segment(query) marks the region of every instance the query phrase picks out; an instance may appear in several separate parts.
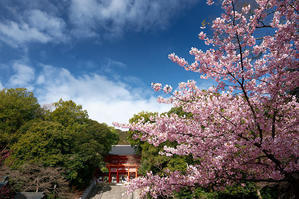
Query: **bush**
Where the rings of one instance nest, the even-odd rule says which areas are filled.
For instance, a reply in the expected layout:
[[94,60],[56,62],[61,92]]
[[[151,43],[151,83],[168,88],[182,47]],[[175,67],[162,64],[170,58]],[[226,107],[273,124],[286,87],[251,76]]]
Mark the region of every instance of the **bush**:
[[25,192],[44,192],[48,196],[53,196],[61,198],[73,198],[69,188],[69,184],[63,175],[63,169],[50,167],[45,167],[33,164],[26,164],[18,169],[11,169],[5,166],[0,169],[0,175],[5,175],[9,176],[9,185],[12,193],[24,191]]

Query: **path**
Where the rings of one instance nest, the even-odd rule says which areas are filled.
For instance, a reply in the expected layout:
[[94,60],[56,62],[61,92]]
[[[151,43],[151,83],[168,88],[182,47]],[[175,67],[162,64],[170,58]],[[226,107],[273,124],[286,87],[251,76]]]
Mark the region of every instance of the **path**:
[[110,185],[106,184],[108,185],[104,185],[100,187],[98,187],[98,188],[90,199],[138,199],[137,195],[136,193],[129,195],[124,194],[126,191],[126,187],[123,185]]

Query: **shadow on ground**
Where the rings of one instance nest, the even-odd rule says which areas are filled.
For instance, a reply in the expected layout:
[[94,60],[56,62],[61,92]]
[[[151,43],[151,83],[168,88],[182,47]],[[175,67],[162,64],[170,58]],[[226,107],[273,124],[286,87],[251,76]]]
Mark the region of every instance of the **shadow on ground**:
[[128,195],[126,193],[127,189],[125,185],[113,184],[100,184],[96,186],[96,187],[89,198],[92,199],[138,199],[138,192],[135,193],[135,192]]
[[96,196],[105,192],[111,191],[112,190],[111,185],[107,184],[97,184],[95,188],[89,196],[90,199],[95,198]]

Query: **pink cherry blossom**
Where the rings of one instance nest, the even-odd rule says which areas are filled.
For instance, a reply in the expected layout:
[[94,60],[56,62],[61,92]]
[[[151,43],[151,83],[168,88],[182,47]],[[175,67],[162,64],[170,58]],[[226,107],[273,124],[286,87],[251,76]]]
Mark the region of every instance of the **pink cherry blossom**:
[[[164,176],[158,176],[150,173],[133,181],[129,186],[128,192],[138,189],[142,190],[142,196],[149,194],[154,198],[161,196],[172,196],[173,192],[185,186],[193,187],[199,185],[203,187],[215,185],[215,189],[238,182],[251,181],[266,181],[272,182],[284,180],[294,184],[294,175],[299,169],[299,146],[298,125],[299,105],[296,98],[288,93],[299,86],[298,26],[298,1],[288,0],[256,0],[257,5],[253,9],[249,6],[243,7],[242,12],[237,12],[234,0],[222,0],[222,6],[224,13],[212,22],[213,35],[208,37],[205,33],[201,32],[198,37],[213,48],[204,51],[192,47],[189,53],[194,56],[194,62],[190,64],[183,58],[179,57],[173,53],[169,55],[169,59],[188,70],[198,73],[201,78],[212,78],[219,84],[206,90],[198,88],[195,81],[188,81],[179,84],[178,90],[174,91],[167,84],[163,90],[170,94],[169,98],[159,98],[160,103],[170,103],[175,107],[182,107],[183,111],[193,114],[191,118],[181,117],[175,114],[169,115],[161,114],[153,118],[154,122],[145,123],[141,121],[131,124],[115,124],[118,126],[141,132],[143,141],[147,141],[155,146],[167,141],[179,143],[176,147],[165,147],[160,153],[167,156],[176,155],[191,155],[196,160],[200,159],[200,163],[192,165],[187,165],[187,170],[184,175],[177,171],[168,173]],[[163,87],[160,83],[151,85],[157,91]],[[207,2],[212,5],[212,0]]]
[[246,14],[249,12],[251,6],[250,5],[249,3],[247,6],[242,7],[242,11],[245,15]]
[[165,85],[163,89],[164,92],[166,93],[170,93],[172,91],[172,87],[168,85]]
[[207,35],[203,32],[200,32],[198,36],[200,38],[198,39],[204,40],[206,36]]
[[214,1],[212,0],[207,0],[207,4],[210,5],[214,4]]
[[158,91],[162,88],[162,84],[160,83],[153,83],[151,84],[152,88],[156,91]]

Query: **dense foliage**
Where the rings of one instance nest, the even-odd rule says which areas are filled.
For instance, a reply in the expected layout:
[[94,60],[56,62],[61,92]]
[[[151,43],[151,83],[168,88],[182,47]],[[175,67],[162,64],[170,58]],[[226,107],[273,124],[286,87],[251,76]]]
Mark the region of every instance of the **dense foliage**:
[[17,138],[16,135],[17,130],[24,124],[29,121],[37,118],[41,117],[41,110],[40,106],[37,101],[32,92],[28,92],[26,89],[20,88],[15,89],[4,89],[0,91],[0,150],[5,148],[10,144],[14,143]]
[[0,139],[1,152],[7,154],[5,164],[11,168],[16,169],[20,172],[24,172],[23,165],[40,165],[41,170],[44,168],[61,168],[60,173],[67,181],[69,185],[82,186],[86,186],[89,182],[96,168],[105,167],[103,157],[111,150],[111,146],[118,143],[118,135],[115,128],[102,124],[88,118],[87,112],[79,105],[70,100],[66,101],[61,100],[53,104],[49,109],[41,108],[33,94],[25,89],[5,89],[0,92]]
[[128,140],[128,135],[129,137],[128,131],[123,131],[119,129],[115,129],[117,133],[119,136],[119,140],[118,145],[130,145],[129,141]]
[[[298,103],[296,97],[290,95],[290,91],[298,88],[298,1],[290,0],[257,0],[254,7],[248,4],[238,11],[235,6],[236,0],[222,0],[222,6],[224,13],[212,22],[213,36],[209,36],[203,32],[199,33],[199,38],[212,47],[205,52],[196,48],[190,49],[190,54],[195,57],[195,61],[190,64],[183,58],[179,57],[173,53],[169,55],[170,59],[187,70],[200,73],[203,79],[212,78],[217,82],[217,86],[204,91],[197,87],[195,81],[181,82],[177,91],[172,91],[171,86],[166,85],[162,90],[172,95],[167,99],[159,98],[159,102],[170,103],[175,107],[182,107],[183,111],[192,114],[191,118],[181,117],[175,113],[170,115],[163,114],[155,116],[149,122],[139,121],[128,125],[115,124],[118,126],[142,133],[141,140],[157,146],[169,142],[178,142],[175,146],[163,146],[163,152],[164,156],[184,156],[191,155],[196,162],[195,164],[188,164],[186,172],[176,171],[161,176],[150,173],[131,184],[129,190],[141,189],[143,197],[149,195],[155,198],[173,196],[174,192],[190,187],[201,187],[221,190],[225,187],[250,182],[287,183],[289,197],[299,196],[298,159],[299,150],[298,129]],[[153,89],[159,91],[163,86],[159,83],[153,83]],[[213,0],[207,0],[208,4],[213,4]]]

